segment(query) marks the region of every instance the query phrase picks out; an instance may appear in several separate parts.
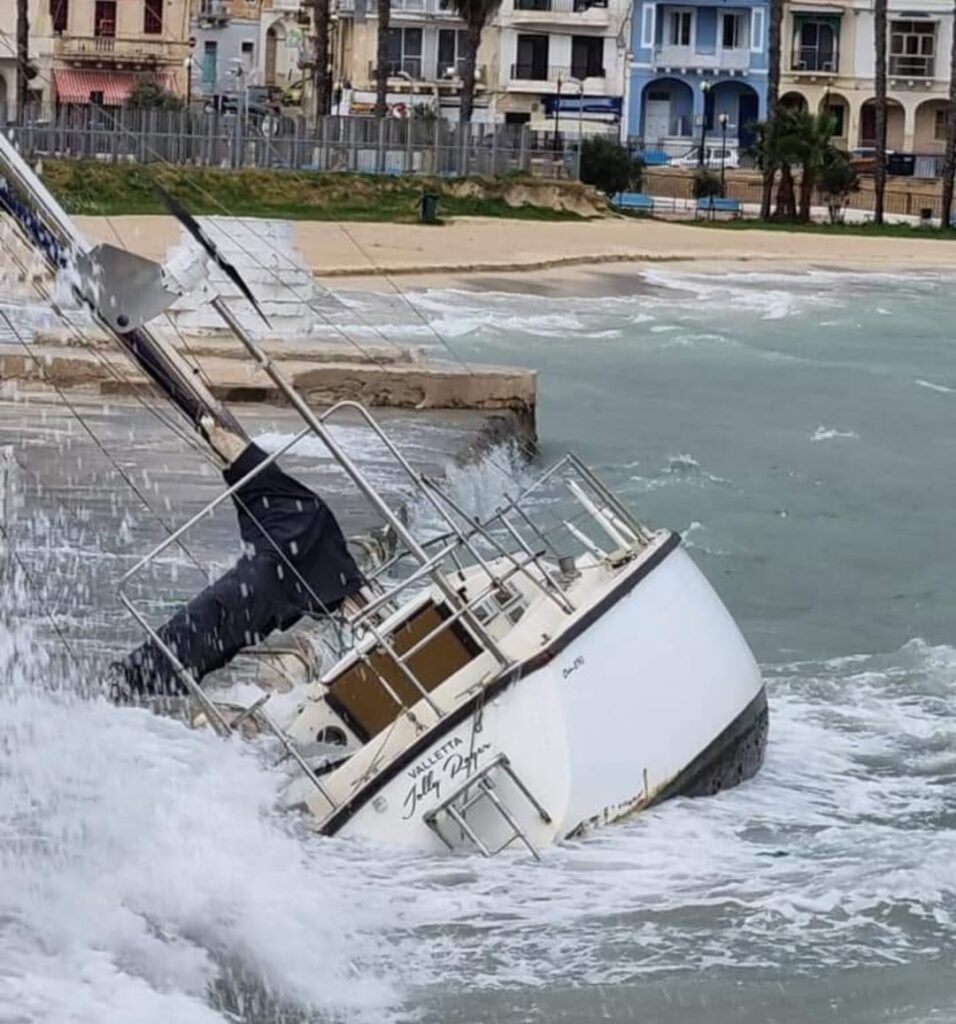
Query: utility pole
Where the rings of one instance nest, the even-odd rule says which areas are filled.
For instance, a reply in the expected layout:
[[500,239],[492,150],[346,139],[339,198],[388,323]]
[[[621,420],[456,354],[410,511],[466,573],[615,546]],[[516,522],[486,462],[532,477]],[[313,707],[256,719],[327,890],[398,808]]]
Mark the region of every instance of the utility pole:
[[22,124],[24,111],[27,100],[28,84],[30,79],[29,54],[29,12],[28,8],[29,0],[17,0],[17,92],[16,113],[18,122]]

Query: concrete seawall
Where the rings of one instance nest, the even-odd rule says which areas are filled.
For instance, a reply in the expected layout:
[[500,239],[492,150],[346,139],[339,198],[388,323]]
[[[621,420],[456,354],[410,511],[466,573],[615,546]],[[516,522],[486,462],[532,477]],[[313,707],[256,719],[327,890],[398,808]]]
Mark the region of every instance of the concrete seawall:
[[[512,432],[531,444],[535,441],[536,377],[534,371],[486,366],[469,368],[452,363],[426,362],[415,349],[368,350],[365,360],[355,358],[355,353],[334,346],[284,343],[265,346],[288,380],[311,405],[325,407],[347,399],[378,408],[429,410],[472,410],[497,414],[512,423]],[[0,379],[32,388],[50,386],[62,389],[78,388],[102,395],[131,395],[151,391],[152,385],[110,342],[92,339],[83,347],[63,332],[38,335],[29,347],[16,343],[0,343]],[[214,394],[225,402],[285,404],[278,388],[242,351],[233,338],[182,338],[178,350],[201,372]]]

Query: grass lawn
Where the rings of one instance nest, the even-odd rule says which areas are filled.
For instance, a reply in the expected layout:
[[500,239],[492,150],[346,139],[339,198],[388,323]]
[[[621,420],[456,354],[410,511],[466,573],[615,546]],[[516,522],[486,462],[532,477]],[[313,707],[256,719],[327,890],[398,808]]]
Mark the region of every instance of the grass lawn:
[[[510,206],[505,198],[510,185],[523,184],[533,191],[535,179],[473,179],[474,189],[460,188],[462,182],[418,177],[242,169],[237,171],[217,168],[105,163],[97,161],[45,160],[42,171],[43,180],[69,213],[91,215],[157,214],[166,212],[152,185],[157,181],[193,214],[273,217],[285,219],[414,222],[418,220],[418,205],[423,189],[439,195],[439,217],[478,216],[533,220],[583,220],[580,215],[543,205]],[[454,194],[456,188],[480,194]]]
[[951,240],[956,239],[956,229],[942,230],[936,227],[906,224],[885,224],[879,226],[871,223],[859,224],[797,223],[739,218],[724,220],[709,220],[701,219],[674,223],[681,223],[718,230],[741,231],[755,230],[856,236],[943,239]]

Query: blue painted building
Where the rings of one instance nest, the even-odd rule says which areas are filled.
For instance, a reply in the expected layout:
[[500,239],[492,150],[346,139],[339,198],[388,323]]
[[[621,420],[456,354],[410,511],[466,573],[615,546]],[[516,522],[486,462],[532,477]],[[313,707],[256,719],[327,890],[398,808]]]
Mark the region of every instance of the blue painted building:
[[746,146],[753,136],[747,125],[765,117],[769,12],[767,0],[690,0],[680,3],[634,0],[631,48],[633,56],[628,72],[625,98],[627,135],[642,139],[646,150],[688,151],[699,141],[703,130],[717,143],[721,132],[720,116],[725,113],[727,146]]

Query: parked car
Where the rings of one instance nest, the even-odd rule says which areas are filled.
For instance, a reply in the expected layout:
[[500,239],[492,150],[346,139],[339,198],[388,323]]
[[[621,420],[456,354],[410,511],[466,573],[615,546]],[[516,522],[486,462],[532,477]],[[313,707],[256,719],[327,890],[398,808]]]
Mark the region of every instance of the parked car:
[[703,162],[700,158],[700,145],[696,146],[687,153],[680,156],[671,158],[669,162],[670,166],[686,168],[693,168],[702,164],[710,169],[729,168],[737,168],[739,164],[739,154],[736,148],[724,147],[719,143],[713,145],[705,142]]
[[242,92],[233,91],[214,94],[207,99],[203,108],[206,113],[234,114],[242,110],[254,117],[263,117],[276,114],[280,112],[281,91],[275,87],[252,85]]
[[[867,147],[858,147],[850,150],[848,155],[851,165],[856,169],[859,174],[871,174],[875,173],[876,165],[876,151],[875,147],[865,146]],[[887,163],[889,163],[891,157],[895,155],[895,151],[890,149],[886,150]]]

